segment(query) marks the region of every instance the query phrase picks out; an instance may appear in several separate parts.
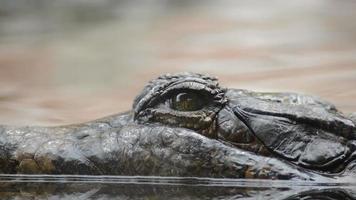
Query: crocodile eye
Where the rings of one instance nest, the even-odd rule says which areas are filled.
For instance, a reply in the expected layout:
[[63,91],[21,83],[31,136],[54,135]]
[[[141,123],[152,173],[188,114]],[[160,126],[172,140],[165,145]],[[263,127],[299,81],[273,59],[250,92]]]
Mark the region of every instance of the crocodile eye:
[[202,96],[196,93],[192,92],[180,92],[172,97],[170,100],[170,105],[171,109],[175,109],[174,110],[186,112],[193,111],[201,110],[204,106],[206,103],[204,96]]
[[228,100],[225,97],[225,90],[219,87],[217,79],[203,75],[188,73],[183,74],[173,75],[166,75],[152,81],[146,86],[141,94],[136,97],[135,102],[133,106],[134,110],[134,121],[138,123],[151,123],[184,128],[195,130],[204,135],[210,137],[216,137],[215,133],[216,117],[217,114]]

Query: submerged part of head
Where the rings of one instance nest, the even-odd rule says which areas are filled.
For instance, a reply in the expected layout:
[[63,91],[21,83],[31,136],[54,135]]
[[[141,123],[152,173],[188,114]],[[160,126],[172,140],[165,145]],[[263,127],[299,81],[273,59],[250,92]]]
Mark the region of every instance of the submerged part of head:
[[290,162],[303,168],[315,170],[324,173],[337,173],[343,171],[348,164],[355,159],[355,147],[356,131],[355,124],[336,110],[333,105],[314,97],[290,93],[261,93],[232,89],[224,89],[220,87],[216,78],[194,73],[182,73],[174,75],[164,75],[150,82],[136,99],[133,106],[134,112],[134,120],[139,123],[155,123],[172,127],[177,127],[191,129],[207,137],[217,139],[228,145],[253,152],[258,155],[263,156],[277,157],[283,160]]

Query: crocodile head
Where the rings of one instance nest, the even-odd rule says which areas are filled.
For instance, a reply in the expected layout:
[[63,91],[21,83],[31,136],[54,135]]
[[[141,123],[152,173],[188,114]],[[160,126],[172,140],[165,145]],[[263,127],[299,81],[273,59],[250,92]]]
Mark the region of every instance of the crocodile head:
[[[245,151],[262,158],[277,158],[299,168],[323,174],[339,174],[352,167],[356,156],[356,131],[354,122],[341,114],[333,105],[315,97],[291,93],[260,93],[235,89],[227,89],[220,87],[216,78],[204,75],[191,73],[183,73],[172,75],[164,75],[150,82],[135,100],[133,107],[135,122],[139,124],[155,124],[175,128],[187,129],[208,138],[218,141],[227,146]],[[252,177],[257,175],[247,173],[246,176]]]
[[139,175],[248,178],[319,180],[332,176],[344,177],[353,172],[356,142],[354,117],[347,118],[331,104],[315,97],[291,93],[261,93],[236,89],[227,89],[220,87],[216,78],[199,74],[183,73],[174,75],[165,75],[151,81],[135,99],[132,111],[80,124],[56,127],[22,127],[0,126],[0,173],[26,173],[105,175]]

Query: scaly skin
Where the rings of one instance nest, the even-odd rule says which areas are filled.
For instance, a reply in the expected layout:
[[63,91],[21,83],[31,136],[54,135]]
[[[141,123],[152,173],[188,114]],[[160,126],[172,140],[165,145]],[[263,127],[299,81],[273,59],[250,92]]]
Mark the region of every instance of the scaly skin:
[[[344,174],[353,163],[356,134],[354,122],[338,112],[334,106],[313,97],[288,93],[258,93],[241,90],[220,88],[214,78],[197,74],[184,73],[176,75],[167,75],[152,81],[136,99],[132,111],[81,124],[56,127],[24,127],[0,126],[0,173],[9,174],[74,174],[97,175],[143,175],[216,177],[311,180],[322,180]],[[180,91],[198,92],[201,108],[191,111],[176,110],[172,108],[170,99]],[[184,107],[189,104],[183,104],[184,109],[192,107]]]
[[113,116],[85,124],[53,128],[31,127],[18,128],[12,127],[4,127],[1,136],[1,173],[42,174],[50,174],[133,175],[185,176],[195,176],[249,178],[253,176],[261,178],[289,178],[308,179],[315,176],[306,172],[299,171],[292,166],[275,158],[261,157],[249,152],[228,146],[216,140],[208,138],[187,129],[153,125],[137,125],[133,121],[130,113],[126,114]]

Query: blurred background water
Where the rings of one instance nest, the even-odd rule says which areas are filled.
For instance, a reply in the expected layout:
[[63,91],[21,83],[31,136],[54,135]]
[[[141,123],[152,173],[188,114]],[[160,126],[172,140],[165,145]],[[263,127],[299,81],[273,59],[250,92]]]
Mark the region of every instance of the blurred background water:
[[99,1],[87,0],[0,0],[0,123],[7,124],[54,125],[81,122],[130,109],[133,99],[140,91],[147,81],[163,73],[170,73],[184,71],[207,73],[218,76],[223,86],[250,89],[261,91],[292,91],[318,95],[334,103],[344,112],[356,111],[356,1],[310,0],[291,1],[275,0],[265,2],[254,0],[222,0],[218,1],[158,0],[147,1],[125,0],[103,0]]

